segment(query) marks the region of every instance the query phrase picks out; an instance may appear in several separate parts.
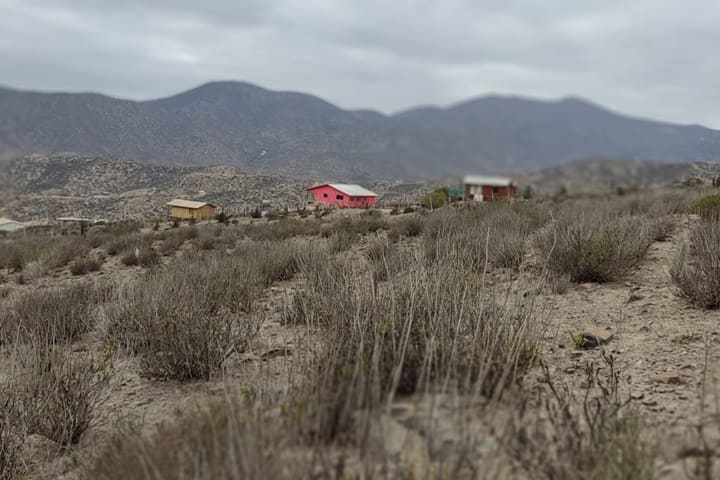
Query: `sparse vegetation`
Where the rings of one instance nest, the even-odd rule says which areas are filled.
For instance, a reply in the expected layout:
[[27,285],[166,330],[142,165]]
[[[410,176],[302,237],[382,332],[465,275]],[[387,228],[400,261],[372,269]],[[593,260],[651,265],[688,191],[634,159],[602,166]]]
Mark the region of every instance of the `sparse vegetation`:
[[647,220],[641,217],[621,215],[599,210],[590,211],[582,209],[578,211],[562,211],[560,217],[539,235],[536,244],[541,257],[547,260],[548,267],[555,275],[567,275],[573,282],[606,282],[619,279],[636,267],[642,259],[653,240],[653,233]]
[[62,343],[74,340],[91,329],[94,324],[93,307],[105,297],[105,286],[96,287],[83,283],[76,283],[70,286],[41,289],[26,292],[14,298],[8,308],[0,310],[0,344],[43,340],[48,343]]
[[[64,245],[57,250],[45,238],[5,238],[0,241],[0,478],[52,478],[57,472],[38,472],[29,452],[37,441],[57,460],[40,460],[74,478],[479,478],[489,472],[497,478],[570,479],[654,478],[659,460],[649,440],[668,424],[669,415],[657,414],[657,426],[645,422],[644,411],[663,408],[665,388],[644,388],[639,394],[623,382],[680,385],[696,377],[691,367],[675,373],[675,345],[683,345],[684,362],[698,364],[696,343],[716,329],[711,317],[699,311],[687,325],[700,325],[680,340],[655,318],[677,312],[678,301],[655,290],[668,284],[664,268],[671,252],[679,252],[670,272],[678,293],[703,309],[720,307],[717,248],[720,232],[714,216],[693,217],[691,203],[704,192],[675,189],[655,192],[641,189],[593,198],[567,196],[554,202],[536,191],[528,201],[458,204],[388,216],[387,210],[292,212],[279,209],[278,219],[220,225],[213,223],[140,230],[139,225],[91,229],[86,237],[57,237]],[[592,351],[572,349],[586,328],[614,326],[613,307],[620,306],[622,318],[643,319],[638,330],[617,329],[623,348],[616,349],[612,339]],[[204,392],[217,393],[220,377],[239,387],[203,401]],[[671,394],[676,412],[693,406]],[[620,357],[628,375],[619,373],[609,351]],[[714,459],[715,445],[706,444],[699,456]],[[98,259],[103,272],[82,280]],[[658,334],[665,346],[639,344]],[[579,282],[620,281],[609,285],[573,285]],[[112,404],[98,408],[106,395],[117,395]],[[132,424],[118,421],[138,412]],[[116,367],[119,381],[107,384]],[[654,363],[640,363],[652,351]],[[119,257],[101,263],[111,251]],[[78,250],[64,243],[80,242]]]
[[704,218],[720,218],[720,193],[712,193],[704,196],[692,203],[692,211]]
[[673,263],[671,270],[671,275],[681,295],[700,307],[708,309],[715,309],[720,308],[720,247],[720,218],[715,219],[711,218],[694,227],[690,235],[689,245],[683,243]]

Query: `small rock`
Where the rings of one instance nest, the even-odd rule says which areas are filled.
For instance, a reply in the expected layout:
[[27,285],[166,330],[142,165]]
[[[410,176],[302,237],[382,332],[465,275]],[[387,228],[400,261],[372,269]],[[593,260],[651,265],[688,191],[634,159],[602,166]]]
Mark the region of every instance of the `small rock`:
[[637,293],[631,293],[626,303],[630,303],[641,300],[645,298],[644,296]]
[[608,343],[614,338],[615,332],[610,328],[605,328],[592,326],[586,328],[583,332],[579,344],[579,348],[584,349],[592,349]]
[[631,394],[631,398],[634,400],[642,400],[644,397],[644,393],[642,392],[636,392]]
[[655,375],[652,379],[654,383],[658,383],[670,385],[684,385],[688,383],[679,373],[675,372],[666,372],[661,374]]
[[647,400],[643,400],[641,403],[646,406],[657,406],[657,401],[653,399],[645,399]]

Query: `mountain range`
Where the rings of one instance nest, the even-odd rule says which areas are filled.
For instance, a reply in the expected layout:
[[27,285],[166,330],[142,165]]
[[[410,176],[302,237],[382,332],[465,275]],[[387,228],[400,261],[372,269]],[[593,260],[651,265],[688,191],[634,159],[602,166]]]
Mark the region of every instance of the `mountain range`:
[[390,115],[367,110],[344,110],[314,96],[299,93],[271,91],[243,82],[212,82],[168,98],[146,101],[133,101],[86,93],[42,93],[0,88],[0,158],[8,159],[30,154],[51,154],[61,152],[122,157],[158,165],[187,166],[231,165],[251,171],[334,180],[368,181],[381,178],[418,179],[487,172],[504,173],[536,170],[590,157],[644,160],[673,163],[720,160],[720,132],[697,125],[684,126],[634,118],[615,113],[576,97],[546,102],[516,97],[488,96],[445,107],[421,107]]

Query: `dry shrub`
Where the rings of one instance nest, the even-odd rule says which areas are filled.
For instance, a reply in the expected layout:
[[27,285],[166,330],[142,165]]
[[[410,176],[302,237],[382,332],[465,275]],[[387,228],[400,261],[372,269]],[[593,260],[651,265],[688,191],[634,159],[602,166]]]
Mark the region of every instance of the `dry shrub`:
[[226,357],[233,349],[243,350],[256,334],[259,320],[257,316],[241,315],[250,312],[264,280],[256,265],[246,258],[215,255],[196,255],[182,258],[165,268],[152,271],[138,281],[123,288],[107,312],[108,318],[107,335],[127,349],[141,355],[141,367],[145,375],[180,380],[207,379],[221,368]]
[[246,479],[251,480],[307,478],[309,459],[298,454],[294,456],[288,448],[292,438],[292,424],[284,425],[278,409],[270,399],[259,400],[248,394],[244,399],[232,394],[205,407],[179,415],[175,422],[163,424],[151,437],[144,437],[133,431],[118,433],[107,441],[89,463],[80,477],[90,480],[160,479],[167,480],[197,479],[215,480]]
[[64,237],[42,237],[17,240],[7,240],[0,244],[0,268],[7,268],[13,271],[21,271],[31,264],[37,264],[42,266],[43,271],[59,269],[70,263],[73,259],[86,255],[90,248],[85,240],[71,236]]
[[22,419],[26,433],[42,435],[63,446],[75,445],[93,422],[95,409],[102,398],[111,370],[107,357],[99,361],[77,359],[47,344],[37,343],[30,352],[23,369],[23,374],[19,375],[13,386],[16,403],[15,413]]
[[653,239],[653,233],[650,222],[643,217],[623,216],[600,210],[587,211],[579,208],[575,210],[560,211],[558,219],[538,235],[536,245],[541,257],[547,260],[547,265],[550,271],[557,275],[568,275],[573,282],[607,282],[619,279],[637,266],[644,257]]
[[310,236],[318,235],[320,228],[320,222],[309,219],[281,218],[279,221],[253,225],[248,225],[243,231],[245,235],[254,240],[259,241],[277,241],[286,240],[293,237]]
[[123,252],[135,251],[135,249],[146,248],[150,245],[150,237],[139,233],[129,233],[116,237],[112,237],[105,245],[105,249],[108,255],[114,256],[117,255],[125,253]]
[[364,250],[364,255],[368,259],[373,277],[375,281],[384,281],[395,276],[398,273],[406,269],[412,261],[411,254],[408,250],[402,248],[388,239],[380,237],[371,238]]
[[671,267],[671,276],[681,295],[700,307],[708,309],[716,309],[720,307],[720,219],[707,219],[695,227],[690,234],[689,245],[683,244]]
[[146,268],[154,266],[158,264],[160,260],[160,257],[156,251],[149,246],[144,246],[135,250],[128,251],[123,254],[120,259],[121,263],[127,266],[135,266],[139,265]]
[[11,480],[22,477],[25,472],[20,456],[24,434],[22,423],[16,414],[16,401],[9,388],[4,385],[0,385],[0,480]]
[[421,235],[425,227],[424,223],[420,217],[416,215],[412,215],[397,219],[390,224],[390,230],[389,235],[393,234],[399,237],[415,237]]
[[654,478],[655,451],[643,435],[645,425],[636,408],[622,393],[620,384],[621,374],[615,369],[614,360],[603,353],[603,363],[599,367],[589,362],[585,368],[584,392],[581,397],[575,395],[565,386],[556,384],[545,367],[545,381],[549,388],[550,396],[543,399],[540,415],[532,410],[526,411],[527,418],[520,418],[516,427],[515,454],[531,477],[552,480],[572,480],[580,478],[594,480],[636,479],[641,480]]
[[99,256],[95,255],[96,256],[89,256],[83,257],[76,259],[71,263],[69,268],[71,273],[74,275],[83,275],[88,273],[93,272],[99,271],[103,263],[103,259]]
[[318,410],[307,430],[317,439],[330,440],[346,432],[351,427],[353,411],[375,408],[395,393],[408,394],[423,389],[435,389],[466,392],[481,392],[489,398],[499,398],[507,386],[523,377],[534,355],[537,339],[533,332],[531,298],[526,306],[507,298],[498,301],[481,287],[481,280],[455,265],[426,267],[418,266],[378,287],[370,275],[347,262],[326,262],[324,271],[310,274],[310,288],[304,295],[296,297],[297,312],[294,318],[323,333],[322,348],[310,376],[308,392]]
[[720,193],[714,193],[703,196],[692,203],[692,212],[706,219],[720,219]]
[[358,240],[358,235],[353,232],[340,230],[330,233],[328,237],[328,243],[331,253],[340,253],[349,250]]
[[483,272],[488,266],[495,267],[518,269],[527,250],[527,238],[547,220],[547,213],[539,207],[528,202],[516,203],[502,202],[498,201],[463,210],[441,210],[429,216],[423,243],[426,258],[439,263],[458,262],[468,265],[476,272]]
[[94,287],[86,283],[76,283],[69,286],[34,290],[14,297],[8,307],[0,311],[0,344],[12,343],[16,340],[24,342],[34,339],[44,339],[49,342],[71,342],[94,327],[93,309],[107,294],[107,287]]
[[186,227],[170,229],[156,235],[157,238],[163,241],[160,247],[160,253],[165,256],[170,255],[177,251],[186,241],[194,239],[198,237],[198,230],[196,226],[188,226]]

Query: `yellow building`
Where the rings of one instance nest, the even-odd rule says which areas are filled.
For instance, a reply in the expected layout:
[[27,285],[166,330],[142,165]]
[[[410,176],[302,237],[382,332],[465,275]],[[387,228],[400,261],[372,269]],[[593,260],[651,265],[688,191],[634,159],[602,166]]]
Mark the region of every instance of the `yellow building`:
[[184,220],[188,220],[192,219],[197,220],[213,219],[216,207],[210,203],[193,201],[179,199],[175,199],[167,204],[170,208],[169,217]]

